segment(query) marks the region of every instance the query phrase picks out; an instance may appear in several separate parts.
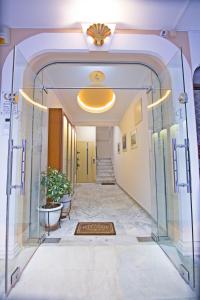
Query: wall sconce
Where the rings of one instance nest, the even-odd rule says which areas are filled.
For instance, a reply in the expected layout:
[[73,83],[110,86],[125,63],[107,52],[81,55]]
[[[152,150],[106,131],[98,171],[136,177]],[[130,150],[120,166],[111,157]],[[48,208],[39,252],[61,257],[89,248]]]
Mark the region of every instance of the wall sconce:
[[89,50],[94,51],[108,51],[110,47],[112,38],[115,30],[116,24],[112,24],[94,23],[84,23],[83,25],[82,23],[82,28],[83,34],[88,45]]

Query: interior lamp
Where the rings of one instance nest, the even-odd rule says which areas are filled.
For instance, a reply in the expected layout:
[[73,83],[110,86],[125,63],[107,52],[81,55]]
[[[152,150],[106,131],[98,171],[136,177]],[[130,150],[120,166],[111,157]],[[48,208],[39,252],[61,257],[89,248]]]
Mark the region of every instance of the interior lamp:
[[111,88],[106,87],[101,84],[102,80],[104,80],[105,76],[103,72],[99,71],[95,71],[90,74],[90,80],[92,81],[92,85],[89,86],[80,90],[77,97],[77,101],[80,107],[84,110],[91,113],[102,113],[107,111],[111,109],[113,106],[115,102],[116,98],[115,94]]

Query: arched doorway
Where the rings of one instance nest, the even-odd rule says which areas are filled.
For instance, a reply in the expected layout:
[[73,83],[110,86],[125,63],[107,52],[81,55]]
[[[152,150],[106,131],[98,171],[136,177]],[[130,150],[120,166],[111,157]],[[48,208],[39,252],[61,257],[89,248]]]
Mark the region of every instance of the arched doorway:
[[[176,59],[174,60],[173,61],[173,56],[174,52],[173,51],[169,54],[172,56],[167,55],[162,57],[167,67],[171,68],[171,74],[173,78],[176,76],[181,75],[179,78],[180,80],[180,85],[181,89],[177,92],[176,90],[176,98],[178,98],[180,90],[181,91],[183,91],[182,86],[183,82],[182,82],[182,72],[180,75],[179,72],[175,75],[177,70],[180,70],[179,68],[180,64],[179,65],[180,60],[178,60],[178,64]],[[40,54],[40,51],[44,53],[46,51],[47,53],[49,49],[45,49],[41,50],[42,49],[37,49],[37,51],[32,51],[30,54],[30,50],[29,48],[27,53],[26,51],[27,45],[21,45],[23,50],[26,55],[28,60],[37,55]],[[132,44],[127,41],[127,44],[121,45],[114,45],[112,50],[115,51],[121,52],[126,51],[132,51]],[[163,120],[160,113],[160,116],[159,121],[156,125],[156,129],[159,131],[159,137],[160,139],[160,136],[165,136],[165,131],[162,130],[166,129],[163,126]],[[23,65],[22,60],[19,60],[19,69],[18,78],[19,80],[22,76],[23,78],[23,73],[25,70],[27,66],[26,62],[23,67]],[[145,49],[140,49],[140,47],[134,51],[145,53],[152,54],[152,50],[150,49],[148,44]],[[43,86],[38,81],[37,92],[41,95],[40,93],[43,88]],[[160,207],[162,216],[163,213],[166,214],[166,209],[163,204],[165,203],[163,202]],[[192,241],[191,234],[189,234],[190,236],[188,241],[190,250],[191,250],[192,246],[191,241]],[[184,119],[185,115],[180,113],[184,111],[178,109],[177,116],[182,116]],[[157,53],[157,57],[161,56],[160,55],[159,50],[159,46],[158,49],[154,49],[155,52],[153,53],[154,55],[156,51]],[[169,81],[165,79],[164,85],[165,87],[169,86]],[[85,50],[84,46],[83,48],[79,45],[75,44],[74,49],[79,46],[79,50],[83,49]],[[31,40],[33,41],[30,41],[29,47],[34,44],[34,46],[36,41]],[[154,91],[150,90],[149,92],[150,98],[153,97],[152,92]],[[158,132],[154,132],[155,134],[154,136],[155,140],[156,140],[158,136],[156,133],[158,133]],[[50,47],[54,47],[52,45],[47,45],[49,46],[46,48],[54,49]],[[161,221],[160,225],[162,225],[164,219],[161,217]],[[170,44],[169,46],[170,50],[175,50],[171,46]],[[160,149],[158,149],[160,144],[159,143],[157,144],[158,148],[156,150],[160,151]],[[6,63],[8,64],[8,70],[9,68],[9,59]],[[191,230],[191,219],[190,220],[189,225]],[[168,245],[164,245],[165,249],[167,249]],[[50,44],[55,41],[51,40]],[[65,45],[60,47],[63,48],[67,45]],[[172,60],[171,64],[170,62],[170,57]],[[6,89],[5,79],[4,81],[5,87]],[[160,99],[161,99],[163,95],[160,95]],[[31,76],[30,74],[30,78],[34,78]],[[175,128],[173,132],[176,132]],[[179,213],[183,213],[180,210]],[[5,67],[4,71],[7,70]],[[70,44],[69,49],[70,49],[71,45]],[[178,69],[175,68],[177,68],[177,64],[178,65]],[[156,228],[156,232],[157,230],[159,228]],[[30,61],[28,64],[29,65],[30,65]],[[163,132],[161,134],[160,131],[161,131]],[[190,210],[187,211],[190,213]],[[190,218],[192,217],[190,215],[189,218]],[[163,73],[162,75],[165,77]],[[158,93],[158,89],[156,92]],[[157,100],[159,99],[157,96]],[[179,102],[177,105],[179,106]],[[186,216],[187,220],[188,216]],[[190,199],[189,202],[187,203],[190,203]],[[166,64],[169,63],[169,65]],[[174,71],[174,69],[175,70],[175,74]],[[187,71],[186,74],[188,74]],[[155,208],[158,209],[158,207]],[[182,247],[182,245],[179,246]],[[47,40],[48,42],[48,37]],[[39,39],[38,42],[39,44]],[[59,49],[59,44],[58,47]],[[42,103],[42,98],[41,101]],[[189,130],[191,129],[190,127]],[[176,221],[178,220],[173,220]],[[24,46],[24,50],[23,47]]]

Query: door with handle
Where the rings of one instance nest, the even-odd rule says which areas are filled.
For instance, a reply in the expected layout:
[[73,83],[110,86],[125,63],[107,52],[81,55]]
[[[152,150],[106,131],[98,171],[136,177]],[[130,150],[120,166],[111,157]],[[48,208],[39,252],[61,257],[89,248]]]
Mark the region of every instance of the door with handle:
[[13,52],[13,70],[11,91],[4,95],[9,103],[10,116],[9,125],[7,176],[7,186],[6,190],[7,198],[6,224],[5,267],[5,289],[6,295],[15,284],[24,268],[38,247],[44,234],[44,230],[40,225],[38,208],[42,203],[42,199],[40,191],[40,175],[42,170],[44,171],[47,166],[46,155],[43,148],[43,142],[46,138],[47,133],[44,128],[47,121],[47,109],[44,104],[43,89],[41,78],[37,78],[24,57],[20,50],[16,47]]
[[188,136],[187,119],[187,95],[185,89],[182,51],[178,51],[172,58],[164,69],[158,74],[160,81],[160,87],[152,76],[152,90],[148,91],[149,128],[151,133],[151,157],[154,162],[152,169],[152,178],[155,188],[153,192],[154,206],[154,214],[155,220],[153,228],[153,236],[184,278],[191,286],[195,285],[193,222],[191,181],[190,166],[190,137]]
[[93,142],[78,141],[77,144],[77,182],[82,183],[96,182],[96,160],[95,147],[95,143]]

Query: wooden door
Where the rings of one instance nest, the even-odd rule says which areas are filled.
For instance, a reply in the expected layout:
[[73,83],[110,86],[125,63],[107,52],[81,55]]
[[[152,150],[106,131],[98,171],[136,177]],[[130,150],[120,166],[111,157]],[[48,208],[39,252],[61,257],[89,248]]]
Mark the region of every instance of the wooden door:
[[79,141],[77,143],[77,182],[82,183],[89,183],[96,182],[96,157],[95,142]]

